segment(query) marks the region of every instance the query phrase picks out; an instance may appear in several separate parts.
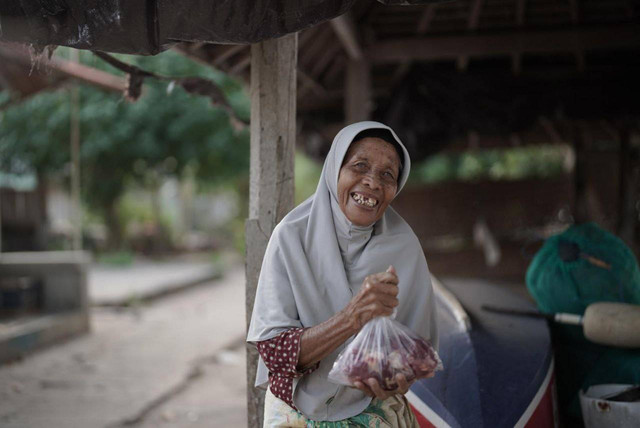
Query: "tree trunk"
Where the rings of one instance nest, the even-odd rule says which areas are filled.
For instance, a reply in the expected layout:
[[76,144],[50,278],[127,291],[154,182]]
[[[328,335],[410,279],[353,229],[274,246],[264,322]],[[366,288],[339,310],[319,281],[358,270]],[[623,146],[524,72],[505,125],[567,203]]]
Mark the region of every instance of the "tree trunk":
[[122,225],[117,210],[117,203],[118,199],[114,199],[106,202],[103,206],[103,211],[105,223],[107,230],[107,250],[117,250],[122,248],[123,240],[123,234]]

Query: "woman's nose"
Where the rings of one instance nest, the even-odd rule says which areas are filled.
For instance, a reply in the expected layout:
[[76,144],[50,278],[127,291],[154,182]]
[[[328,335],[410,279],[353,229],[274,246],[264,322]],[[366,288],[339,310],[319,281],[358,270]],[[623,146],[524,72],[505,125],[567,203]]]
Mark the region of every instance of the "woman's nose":
[[367,185],[369,188],[374,189],[379,189],[381,186],[381,184],[377,178],[374,173],[369,173],[365,175],[363,179],[363,184]]

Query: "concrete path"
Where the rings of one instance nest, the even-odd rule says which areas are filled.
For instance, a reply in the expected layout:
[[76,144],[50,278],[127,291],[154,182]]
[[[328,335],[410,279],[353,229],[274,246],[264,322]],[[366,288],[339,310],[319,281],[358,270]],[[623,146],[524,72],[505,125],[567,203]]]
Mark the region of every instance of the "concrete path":
[[124,267],[99,265],[95,264],[90,266],[88,274],[88,291],[91,304],[96,305],[125,305],[134,303],[138,300],[155,297],[216,278],[219,274],[214,268],[213,263],[206,261],[183,260],[171,262],[137,261],[133,265]]
[[244,287],[244,269],[237,264],[224,278],[151,302],[128,308],[95,307],[91,310],[93,331],[88,335],[38,353],[22,361],[0,367],[0,427],[16,427],[71,428],[138,426],[155,427],[246,426],[244,338],[245,330]]

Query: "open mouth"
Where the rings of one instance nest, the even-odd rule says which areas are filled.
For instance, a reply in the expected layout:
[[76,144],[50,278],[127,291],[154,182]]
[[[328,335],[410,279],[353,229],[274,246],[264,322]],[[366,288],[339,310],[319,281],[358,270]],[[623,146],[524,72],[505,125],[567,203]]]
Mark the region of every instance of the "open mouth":
[[373,198],[370,198],[363,195],[357,192],[352,192],[351,194],[351,198],[358,204],[364,207],[371,208],[375,207],[378,203],[379,201]]

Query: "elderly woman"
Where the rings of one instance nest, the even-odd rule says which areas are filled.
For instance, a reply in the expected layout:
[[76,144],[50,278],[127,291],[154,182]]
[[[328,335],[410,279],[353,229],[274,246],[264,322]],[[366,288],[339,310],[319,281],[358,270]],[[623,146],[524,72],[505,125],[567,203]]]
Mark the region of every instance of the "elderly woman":
[[349,125],[338,133],[327,156],[315,194],[290,212],[276,227],[268,245],[261,269],[256,298],[247,340],[257,346],[260,356],[256,385],[270,384],[265,400],[265,426],[337,426],[384,426],[403,427],[418,426],[404,395],[411,385],[401,375],[397,378],[398,390],[386,392],[373,378],[349,388],[328,381],[327,376],[337,356],[368,321],[379,316],[389,316],[396,310],[395,319],[437,346],[436,314],[429,271],[419,241],[409,226],[389,205],[407,181],[410,165],[408,152],[393,131],[384,124],[369,121]]

